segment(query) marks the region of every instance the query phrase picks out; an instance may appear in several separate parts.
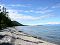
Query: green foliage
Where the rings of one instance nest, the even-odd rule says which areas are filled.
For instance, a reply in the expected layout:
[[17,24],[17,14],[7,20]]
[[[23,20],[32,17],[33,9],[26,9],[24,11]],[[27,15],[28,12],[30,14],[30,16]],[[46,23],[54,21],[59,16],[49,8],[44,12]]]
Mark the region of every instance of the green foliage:
[[17,26],[21,26],[23,25],[15,21],[11,21],[11,19],[7,16],[6,12],[5,15],[2,11],[0,14],[0,29],[8,27]]
[[7,16],[6,18],[6,13],[5,15],[2,11],[0,14],[0,29],[3,28],[4,28],[8,26],[10,26],[11,22],[11,21]]

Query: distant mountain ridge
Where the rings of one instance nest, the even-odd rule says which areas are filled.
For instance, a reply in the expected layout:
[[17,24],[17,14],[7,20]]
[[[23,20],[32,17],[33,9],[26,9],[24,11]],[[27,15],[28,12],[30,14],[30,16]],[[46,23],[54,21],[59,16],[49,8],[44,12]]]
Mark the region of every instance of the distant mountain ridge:
[[52,26],[60,26],[60,24],[47,24],[45,25]]
[[12,25],[15,26],[24,26],[24,25],[16,21],[12,21]]

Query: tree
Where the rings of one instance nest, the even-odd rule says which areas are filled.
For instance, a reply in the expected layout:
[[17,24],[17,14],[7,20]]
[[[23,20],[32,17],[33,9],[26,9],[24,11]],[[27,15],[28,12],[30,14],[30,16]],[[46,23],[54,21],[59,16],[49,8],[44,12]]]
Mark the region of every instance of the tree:
[[[0,29],[13,26],[24,26],[16,21],[11,21],[11,20],[8,15],[7,13],[9,12],[6,12],[6,8],[3,7],[3,12],[0,12]],[[5,10],[4,11],[4,9],[5,9]]]

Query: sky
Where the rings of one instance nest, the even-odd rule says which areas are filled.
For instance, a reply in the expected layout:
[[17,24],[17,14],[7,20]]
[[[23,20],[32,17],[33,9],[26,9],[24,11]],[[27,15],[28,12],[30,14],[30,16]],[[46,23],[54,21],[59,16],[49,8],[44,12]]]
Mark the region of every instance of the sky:
[[3,8],[3,5],[7,10],[9,13],[9,17],[10,17],[12,21],[17,21],[25,25],[38,25],[51,24],[60,24],[60,0],[0,0],[0,4]]

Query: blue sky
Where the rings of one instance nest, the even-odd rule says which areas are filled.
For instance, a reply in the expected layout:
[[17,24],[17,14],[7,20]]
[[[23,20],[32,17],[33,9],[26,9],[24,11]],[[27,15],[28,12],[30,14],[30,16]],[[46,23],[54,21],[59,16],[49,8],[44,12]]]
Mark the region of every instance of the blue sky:
[[38,25],[51,24],[60,24],[60,0],[0,0],[0,5],[6,7],[8,12],[9,12],[9,17],[12,19],[10,20],[15,20],[23,24],[28,25]]

